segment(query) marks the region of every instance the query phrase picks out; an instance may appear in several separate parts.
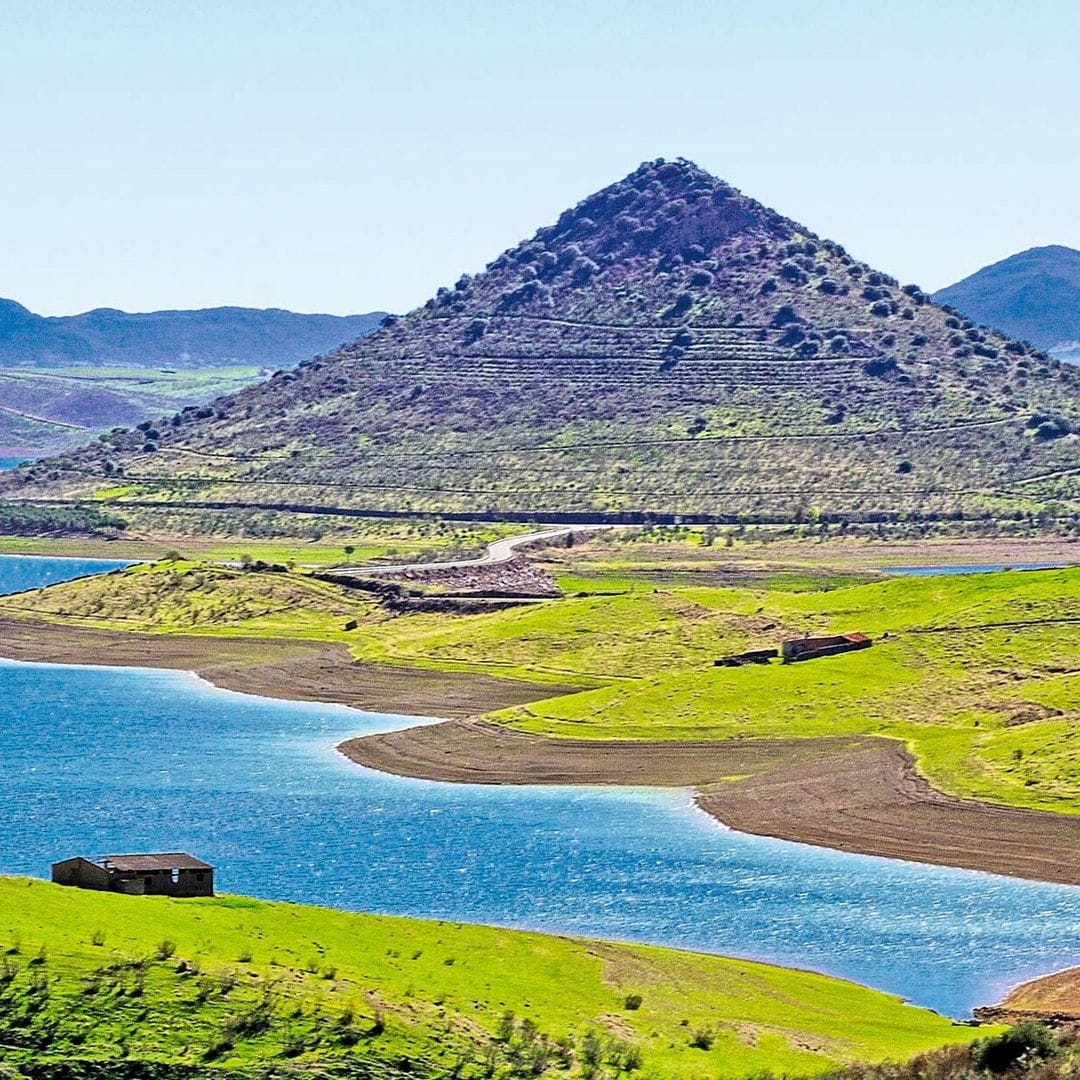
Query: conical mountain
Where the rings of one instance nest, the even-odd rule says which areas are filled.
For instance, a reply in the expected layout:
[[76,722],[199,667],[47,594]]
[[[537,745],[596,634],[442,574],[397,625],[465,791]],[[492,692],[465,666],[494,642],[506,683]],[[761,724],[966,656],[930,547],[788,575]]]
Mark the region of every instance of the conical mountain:
[[642,514],[785,520],[815,511],[854,519],[902,514],[973,516],[1029,512],[1066,513],[1079,508],[1080,373],[934,305],[917,286],[902,285],[685,161],[652,162],[579,204],[534,236],[370,337],[229,398],[23,472],[5,482],[7,497],[87,495],[117,484],[128,501],[514,514]]

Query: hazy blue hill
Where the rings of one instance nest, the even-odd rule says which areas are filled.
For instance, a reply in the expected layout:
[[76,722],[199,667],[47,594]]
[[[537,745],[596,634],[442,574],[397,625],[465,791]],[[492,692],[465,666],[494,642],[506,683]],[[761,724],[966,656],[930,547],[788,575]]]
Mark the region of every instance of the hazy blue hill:
[[41,317],[14,301],[0,299],[0,455],[32,458],[72,448],[113,427],[134,425],[178,408],[199,405],[257,381],[264,369],[285,369],[371,333],[385,316],[380,312],[352,316],[304,315],[278,309],[260,310],[235,307],[136,314],[104,308],[69,317]]
[[1080,251],[1057,245],[1027,250],[983,269],[934,295],[935,302],[950,305],[977,322],[994,328],[1014,338],[1025,340],[1058,354],[1080,353]]
[[377,326],[384,312],[346,316],[299,314],[284,310],[226,307],[188,311],[162,311],[138,314],[103,308],[72,316],[42,318],[12,300],[0,300],[0,366],[66,367],[73,364],[102,367],[196,367],[252,365],[275,368],[292,365],[365,335]]

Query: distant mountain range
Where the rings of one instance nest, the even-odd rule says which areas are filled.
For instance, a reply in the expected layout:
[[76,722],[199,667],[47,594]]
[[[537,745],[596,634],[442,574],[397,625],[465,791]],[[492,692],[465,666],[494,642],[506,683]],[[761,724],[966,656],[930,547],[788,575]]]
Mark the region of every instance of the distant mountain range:
[[139,423],[169,410],[198,405],[257,381],[271,370],[286,369],[373,331],[384,317],[382,311],[344,317],[228,307],[202,310],[131,314],[106,308],[68,317],[41,317],[11,300],[0,300],[0,456],[36,457],[78,446],[99,432]]
[[1059,357],[1080,360],[1080,250],[1054,245],[1027,250],[983,269],[933,295],[936,302],[949,305],[980,324],[992,327],[1014,338],[1029,341]]
[[42,317],[12,300],[0,299],[0,367],[16,365],[53,368],[74,366],[195,368],[225,366],[288,367],[358,338],[374,329],[386,313],[378,312],[347,316],[299,314],[284,310],[229,307],[184,311],[162,311],[138,314],[103,308],[72,316]]
[[295,507],[575,519],[768,521],[921,520],[1080,513],[1080,370],[941,308],[915,284],[902,284],[684,160],[658,160],[592,195],[489,264],[363,340],[203,407],[189,408],[0,479],[0,497],[106,497],[210,507]]

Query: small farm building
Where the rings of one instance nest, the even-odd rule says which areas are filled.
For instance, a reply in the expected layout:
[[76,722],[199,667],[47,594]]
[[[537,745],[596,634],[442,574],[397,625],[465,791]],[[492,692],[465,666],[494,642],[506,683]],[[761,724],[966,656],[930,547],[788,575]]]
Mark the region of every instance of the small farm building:
[[214,896],[214,867],[186,853],[148,853],[107,856],[94,860],[81,857],[70,858],[53,864],[51,878],[54,883],[102,891],[113,891],[133,895],[162,895],[180,897]]
[[824,637],[795,639],[782,642],[782,657],[785,664],[869,648],[873,644],[872,639],[861,633],[851,633]]

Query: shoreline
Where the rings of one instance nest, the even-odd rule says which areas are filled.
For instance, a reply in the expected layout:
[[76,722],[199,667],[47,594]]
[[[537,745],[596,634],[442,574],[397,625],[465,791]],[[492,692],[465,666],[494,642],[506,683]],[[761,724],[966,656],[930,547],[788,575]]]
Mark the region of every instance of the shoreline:
[[344,644],[291,639],[231,638],[202,635],[162,634],[69,626],[54,622],[0,616],[0,656],[8,660],[105,667],[135,667],[190,671],[219,689],[277,699],[343,705],[371,712],[422,717],[459,718],[569,692],[572,688],[551,684],[536,684],[490,676],[398,667],[355,661]]
[[396,775],[447,782],[487,784],[571,784],[692,787],[697,806],[724,825],[741,832],[856,853],[984,872],[1062,885],[1080,886],[1080,867],[1074,860],[1080,841],[1080,817],[1015,808],[953,797],[936,790],[917,771],[913,758],[899,741],[876,736],[811,739],[654,742],[552,738],[510,731],[483,720],[457,720],[346,740],[337,748],[354,763]]
[[[953,798],[936,791],[915,770],[914,761],[898,741],[872,736],[795,740],[753,740],[638,743],[625,741],[556,739],[512,731],[465,715],[466,703],[478,694],[531,692],[530,700],[562,690],[479,676],[455,676],[427,687],[438,712],[459,708],[460,716],[345,740],[333,749],[351,762],[394,775],[445,782],[489,784],[560,784],[691,788],[695,807],[734,831],[848,852],[978,871],[1057,884],[1080,885],[1080,868],[1069,865],[1080,836],[1080,817],[1014,809]],[[220,689],[282,700],[325,702],[431,720],[417,711],[416,676],[434,673],[355,662],[343,646],[292,639],[218,639],[196,636],[137,634],[0,618],[0,657],[18,662],[185,671]],[[1080,967],[1039,975],[1009,990],[1000,1003],[972,1008],[977,1023],[1007,1023],[1034,1018],[1053,1023],[1080,1019]],[[316,685],[318,679],[350,671],[354,684]],[[409,702],[391,707],[386,694],[409,694]],[[917,823],[919,814],[939,818],[924,832]],[[898,797],[909,806],[907,814],[896,814]],[[958,834],[965,821],[980,828]],[[1031,841],[1035,828],[1042,833],[1037,846]],[[1036,1001],[1017,1000],[1034,990]],[[964,835],[964,846],[956,848],[955,836]],[[1029,858],[1017,857],[1021,843]],[[462,678],[474,685],[454,686]],[[1056,1000],[1063,991],[1069,1004]]]
[[851,852],[986,872],[1044,882],[1080,886],[1080,817],[978,802],[943,794],[921,777],[903,744],[876,735],[811,739],[654,742],[553,738],[516,732],[476,718],[477,714],[568,692],[574,688],[514,681],[491,676],[394,667],[355,661],[344,645],[295,639],[225,638],[106,630],[0,616],[0,657],[18,661],[190,671],[217,688],[269,698],[338,704],[373,712],[443,721],[345,740],[335,748],[354,763],[395,775],[457,783],[618,785],[691,788],[698,808],[736,831]]

